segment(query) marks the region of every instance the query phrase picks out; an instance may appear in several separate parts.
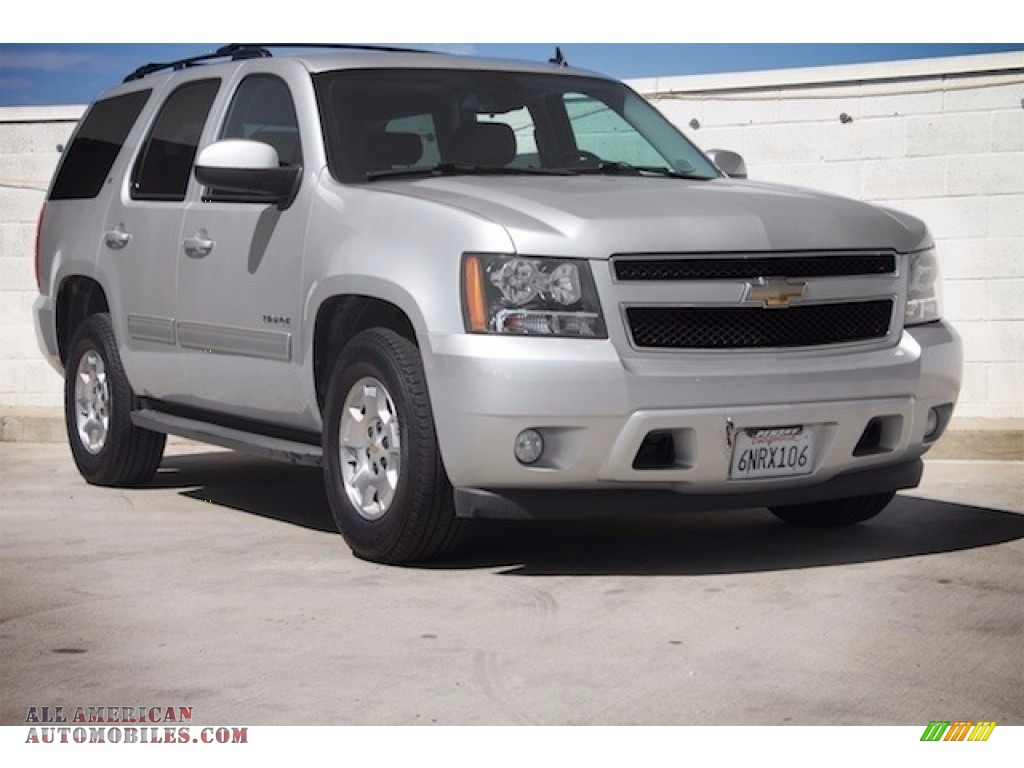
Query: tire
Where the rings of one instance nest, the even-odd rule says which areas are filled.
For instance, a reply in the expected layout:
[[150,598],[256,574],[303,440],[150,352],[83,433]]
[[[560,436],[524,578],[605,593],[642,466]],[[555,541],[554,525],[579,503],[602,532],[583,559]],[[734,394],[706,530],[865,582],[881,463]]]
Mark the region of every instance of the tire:
[[416,345],[390,329],[374,328],[359,333],[342,350],[334,362],[327,388],[323,445],[325,486],[335,524],[356,556],[379,563],[402,564],[434,559],[453,549],[464,526],[455,516],[452,489],[441,461],[422,363]]
[[894,492],[791,506],[771,507],[770,511],[785,522],[807,527],[835,527],[851,525],[870,519],[882,512],[895,496]]
[[79,327],[72,340],[65,373],[65,423],[74,460],[81,474],[88,483],[104,486],[133,486],[148,482],[159,467],[165,444],[166,435],[135,427],[129,414],[139,405],[122,367],[109,313],[90,315]]

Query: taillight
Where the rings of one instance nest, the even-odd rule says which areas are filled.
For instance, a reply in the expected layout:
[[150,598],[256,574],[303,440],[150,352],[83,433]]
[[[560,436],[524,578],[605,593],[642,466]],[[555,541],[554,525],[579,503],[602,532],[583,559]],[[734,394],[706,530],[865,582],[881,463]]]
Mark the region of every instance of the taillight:
[[44,213],[45,213],[45,201],[42,206],[38,217],[35,242],[35,252],[34,261],[36,282],[40,293],[44,293],[43,286],[41,282],[40,263],[40,239]]

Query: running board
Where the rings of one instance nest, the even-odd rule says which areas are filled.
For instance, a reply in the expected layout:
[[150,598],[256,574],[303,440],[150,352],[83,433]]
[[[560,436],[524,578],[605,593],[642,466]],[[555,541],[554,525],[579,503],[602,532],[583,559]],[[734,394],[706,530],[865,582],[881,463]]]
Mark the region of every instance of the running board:
[[282,462],[322,467],[322,450],[320,446],[226,427],[204,421],[173,415],[150,409],[144,409],[131,412],[132,422],[139,427],[153,431],[181,436],[202,442],[209,443]]

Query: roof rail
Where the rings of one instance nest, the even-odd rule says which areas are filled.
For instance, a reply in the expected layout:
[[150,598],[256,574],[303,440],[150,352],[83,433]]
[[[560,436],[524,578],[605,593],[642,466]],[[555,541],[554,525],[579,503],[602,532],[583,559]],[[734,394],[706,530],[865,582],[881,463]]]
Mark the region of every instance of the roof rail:
[[160,71],[171,70],[177,71],[218,59],[225,59],[233,61],[254,58],[265,58],[273,56],[269,48],[309,48],[378,51],[400,53],[438,53],[430,50],[401,47],[366,44],[338,44],[292,43],[257,44],[227,44],[213,52],[169,62],[153,62],[140,67],[127,76],[123,82],[128,82],[142,78]]
[[230,44],[223,47],[218,51],[226,53],[256,49],[265,51],[270,48],[330,49],[376,51],[402,53],[427,53],[440,54],[436,51],[407,47],[372,44],[344,43],[247,43],[245,44]]

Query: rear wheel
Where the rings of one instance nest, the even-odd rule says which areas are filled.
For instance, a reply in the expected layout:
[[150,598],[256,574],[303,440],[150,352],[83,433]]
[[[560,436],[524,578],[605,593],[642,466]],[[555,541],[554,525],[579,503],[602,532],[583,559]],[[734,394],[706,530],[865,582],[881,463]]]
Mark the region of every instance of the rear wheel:
[[328,385],[324,417],[324,471],[327,494],[336,525],[356,555],[367,560],[395,564],[427,560],[442,555],[454,546],[463,524],[455,517],[452,490],[441,462],[423,369],[418,349],[408,340],[390,329],[376,328],[361,332],[348,343],[335,361]]
[[70,445],[75,462],[82,476],[92,484],[110,486],[129,486],[147,482],[159,467],[165,443],[165,435],[136,427],[132,422],[130,414],[137,404],[121,363],[109,314],[102,313],[89,316],[78,329],[72,341],[66,369],[65,388],[65,420]]
[[834,527],[850,525],[867,520],[879,514],[891,501],[896,496],[894,492],[791,506],[770,507],[770,511],[785,522],[808,527]]

